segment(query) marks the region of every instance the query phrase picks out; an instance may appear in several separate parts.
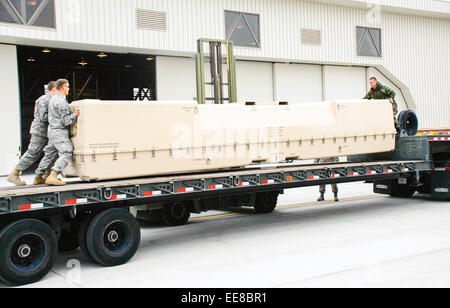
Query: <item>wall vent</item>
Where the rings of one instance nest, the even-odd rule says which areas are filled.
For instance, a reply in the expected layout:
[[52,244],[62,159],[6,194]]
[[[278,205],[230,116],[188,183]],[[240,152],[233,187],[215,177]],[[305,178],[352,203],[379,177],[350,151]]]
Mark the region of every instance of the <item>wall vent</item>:
[[301,43],[304,45],[313,45],[317,46],[321,45],[321,32],[320,30],[306,29],[302,28],[304,29],[301,29]]
[[157,31],[167,31],[167,19],[166,12],[149,10],[141,9],[136,9],[136,25],[138,29],[150,30]]

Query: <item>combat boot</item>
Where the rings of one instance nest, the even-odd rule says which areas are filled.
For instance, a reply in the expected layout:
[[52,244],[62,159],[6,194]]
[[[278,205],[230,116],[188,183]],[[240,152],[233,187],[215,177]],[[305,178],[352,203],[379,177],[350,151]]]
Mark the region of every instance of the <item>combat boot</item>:
[[43,176],[41,177],[45,180],[49,177],[51,173],[51,168],[50,170],[46,170]]
[[58,186],[62,186],[66,185],[66,183],[62,181],[58,178],[59,173],[55,171],[52,170],[48,178],[46,179],[45,184],[49,185]]
[[335,192],[334,197],[335,202],[339,202],[338,194],[336,193]]
[[321,193],[321,194],[317,201],[320,202],[325,200],[324,195],[324,193]]
[[43,175],[36,174],[35,178],[34,179],[33,185],[40,185],[45,184],[46,180],[47,179],[44,179]]
[[16,169],[14,169],[12,173],[8,176],[7,181],[17,186],[24,186],[27,184],[21,180],[19,176],[20,175],[20,171]]

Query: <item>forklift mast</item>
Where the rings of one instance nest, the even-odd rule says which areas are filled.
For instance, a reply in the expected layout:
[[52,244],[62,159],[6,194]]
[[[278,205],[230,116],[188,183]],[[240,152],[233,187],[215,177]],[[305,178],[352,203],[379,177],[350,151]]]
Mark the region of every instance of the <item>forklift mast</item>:
[[[233,53],[233,43],[230,41],[206,39],[198,39],[198,52],[195,58],[196,60],[197,99],[199,104],[205,104],[210,101],[216,104],[232,103],[237,102],[235,59]],[[210,79],[206,81],[205,64],[209,62],[210,66]],[[212,97],[206,97],[206,86],[210,86]],[[226,72],[224,72],[224,65],[226,65]],[[204,50],[207,45],[208,49]],[[224,96],[226,92],[228,96]]]

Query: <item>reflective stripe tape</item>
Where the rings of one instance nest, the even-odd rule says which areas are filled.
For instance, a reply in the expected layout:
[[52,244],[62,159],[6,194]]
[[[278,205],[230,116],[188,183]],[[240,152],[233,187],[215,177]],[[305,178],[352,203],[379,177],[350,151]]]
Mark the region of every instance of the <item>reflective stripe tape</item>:
[[88,199],[86,198],[82,198],[84,199],[76,199],[66,200],[65,204],[67,205],[80,204],[84,203],[88,203]]
[[123,194],[119,195],[113,195],[107,200],[115,200],[126,199],[127,197],[127,195],[126,194]]
[[40,204],[30,204],[22,205],[18,206],[18,210],[22,211],[23,210],[30,210],[35,209],[44,208],[44,204],[42,203],[38,203]]
[[393,170],[392,169],[391,169],[384,170],[384,173],[393,173]]
[[450,168],[436,168],[434,169],[432,170],[434,171],[450,171]]
[[339,174],[331,174],[332,179],[333,178],[337,178],[342,176]]
[[367,175],[371,175],[376,174],[378,173],[375,171],[367,171]]
[[403,171],[401,172],[407,172],[411,170],[409,168],[405,168],[401,170]]
[[236,185],[240,187],[246,186],[249,186],[251,184],[248,182],[241,182]]
[[260,183],[265,184],[272,184],[276,182],[273,180],[264,180]]
[[320,176],[310,176],[309,175],[308,180],[311,180],[320,179]]
[[432,141],[450,141],[450,137],[433,137],[429,139]]
[[190,188],[180,188],[176,191],[178,191],[178,193],[193,192],[194,190],[194,188],[192,187],[188,187]]
[[144,196],[153,196],[160,195],[163,193],[160,191],[150,191],[148,192],[144,192]]
[[225,187],[221,184],[217,185],[212,185],[208,186],[208,189],[212,190],[215,189],[222,189]]
[[357,172],[352,172],[347,175],[351,176],[357,176],[360,174]]

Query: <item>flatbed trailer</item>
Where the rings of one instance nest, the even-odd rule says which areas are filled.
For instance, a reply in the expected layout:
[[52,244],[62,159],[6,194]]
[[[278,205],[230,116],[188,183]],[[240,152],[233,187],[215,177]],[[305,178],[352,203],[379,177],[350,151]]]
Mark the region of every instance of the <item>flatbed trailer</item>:
[[[52,268],[58,251],[68,251],[80,248],[90,260],[104,266],[113,266],[123,264],[130,260],[137,251],[140,241],[140,229],[137,218],[160,217],[166,224],[175,226],[187,223],[191,213],[199,213],[214,209],[225,209],[242,206],[253,207],[257,213],[269,213],[275,210],[279,194],[290,188],[364,181],[374,183],[374,192],[399,197],[410,197],[417,191],[430,193],[433,198],[445,200],[450,199],[450,136],[436,137],[411,137],[398,139],[397,152],[390,154],[354,157],[347,162],[308,165],[295,163],[271,166],[251,166],[244,168],[201,173],[119,180],[103,182],[74,182],[62,187],[44,186],[33,186],[0,188],[0,278],[8,284],[19,285],[35,282],[44,277]],[[386,155],[395,156],[396,160],[388,160]],[[404,159],[410,156],[419,159]]]

